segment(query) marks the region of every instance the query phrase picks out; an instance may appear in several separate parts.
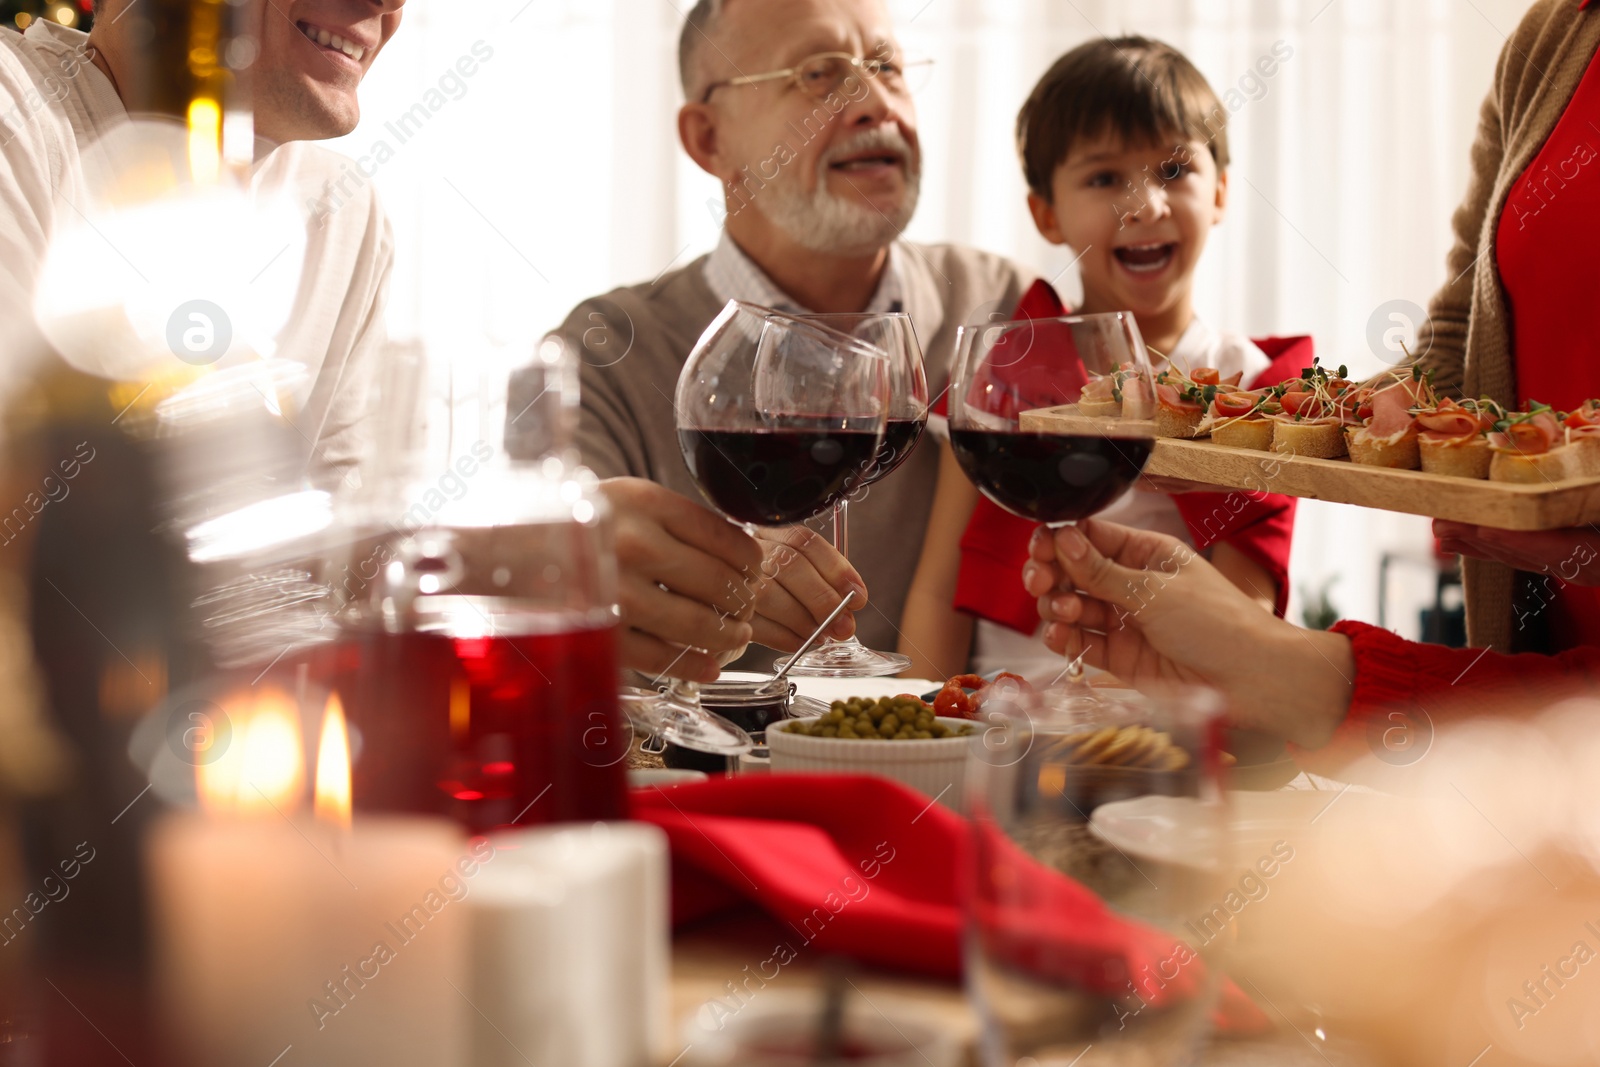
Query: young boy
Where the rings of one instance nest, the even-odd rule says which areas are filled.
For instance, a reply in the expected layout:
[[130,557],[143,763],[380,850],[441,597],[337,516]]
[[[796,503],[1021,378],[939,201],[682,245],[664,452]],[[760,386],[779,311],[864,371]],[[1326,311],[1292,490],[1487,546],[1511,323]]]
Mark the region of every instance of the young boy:
[[[1041,235],[1076,252],[1083,285],[1083,302],[1069,312],[1047,282],[1036,282],[1012,315],[1018,319],[1132,310],[1158,372],[1169,358],[1178,369],[1216,367],[1224,378],[1239,372],[1248,386],[1274,362],[1245,337],[1216,332],[1194,316],[1192,278],[1212,228],[1223,220],[1228,197],[1226,110],[1198,70],[1177,49],[1141,37],[1087,43],[1060,58],[1038,83],[1018,116],[1017,137],[1029,190],[1028,205]],[[929,528],[903,617],[900,650],[913,659],[909,677],[945,677],[966,671],[1010,670],[1041,684],[1054,680],[1064,665],[1040,640],[1036,604],[1021,587],[1020,574],[1033,526],[981,498],[942,441],[941,468]],[[1102,513],[1113,521],[1175,535],[1204,552],[1222,572],[1266,609],[1282,608],[1294,503],[1286,498],[1180,492],[1171,496],[1141,485]],[[1299,371],[1281,364],[1273,366],[1272,381]]]

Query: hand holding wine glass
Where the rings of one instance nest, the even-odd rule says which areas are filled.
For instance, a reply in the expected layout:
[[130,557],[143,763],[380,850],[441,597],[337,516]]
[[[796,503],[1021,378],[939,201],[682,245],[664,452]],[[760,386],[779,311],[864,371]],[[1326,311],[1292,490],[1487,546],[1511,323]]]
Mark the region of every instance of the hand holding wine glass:
[[751,576],[759,577],[764,558],[761,544],[696,501],[644,478],[613,478],[599,483],[616,516],[616,547],[619,565],[619,596],[624,626],[618,645],[622,666],[653,676],[666,674],[709,682],[719,674],[718,657],[743,649],[756,634],[753,625],[754,604],[743,591]]
[[[882,440],[888,407],[888,362],[882,350],[830,328],[747,303],[731,301],[694,346],[679,378],[675,401],[680,444],[689,472],[711,504],[754,536],[756,526],[787,526],[820,514],[854,486],[875,458]],[[677,679],[661,697],[633,698],[625,703],[634,720],[676,745],[705,752],[736,753],[750,748],[750,738],[739,728],[703,708],[695,684]]]

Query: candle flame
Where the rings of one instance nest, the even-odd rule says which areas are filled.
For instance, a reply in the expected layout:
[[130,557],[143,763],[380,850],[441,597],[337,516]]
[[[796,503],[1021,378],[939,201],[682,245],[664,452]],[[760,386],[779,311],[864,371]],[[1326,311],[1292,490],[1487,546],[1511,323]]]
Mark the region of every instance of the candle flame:
[[314,811],[317,820],[348,828],[351,822],[352,797],[350,752],[347,726],[341,703],[336,695],[331,695],[326,705],[318,748],[315,780]]
[[191,171],[196,183],[211,184],[218,180],[221,167],[222,127],[222,112],[216,100],[199,96],[191,102],[188,111],[188,152]]
[[296,808],[303,798],[304,762],[298,712],[294,703],[285,693],[270,689],[255,697],[248,693],[237,694],[223,702],[222,709],[232,730],[232,741],[219,757],[197,763],[197,788],[202,808],[212,814],[255,815],[284,814]]

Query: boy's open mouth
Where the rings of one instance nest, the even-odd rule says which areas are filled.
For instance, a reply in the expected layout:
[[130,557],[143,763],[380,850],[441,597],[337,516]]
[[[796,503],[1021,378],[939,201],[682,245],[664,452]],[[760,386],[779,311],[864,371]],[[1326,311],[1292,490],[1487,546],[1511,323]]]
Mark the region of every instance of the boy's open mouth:
[[1152,273],[1160,271],[1169,264],[1176,250],[1176,243],[1165,243],[1130,246],[1114,249],[1114,255],[1131,273]]

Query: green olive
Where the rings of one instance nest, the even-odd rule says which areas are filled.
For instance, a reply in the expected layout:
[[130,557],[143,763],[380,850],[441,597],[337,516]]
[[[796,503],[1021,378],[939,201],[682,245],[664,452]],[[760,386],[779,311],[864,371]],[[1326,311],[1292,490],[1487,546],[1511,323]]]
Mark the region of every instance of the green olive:
[[971,723],[952,726],[940,721],[933,708],[916,697],[907,695],[872,699],[857,697],[831,702],[828,711],[807,722],[793,721],[782,728],[794,735],[859,740],[930,740],[969,736],[977,732]]

